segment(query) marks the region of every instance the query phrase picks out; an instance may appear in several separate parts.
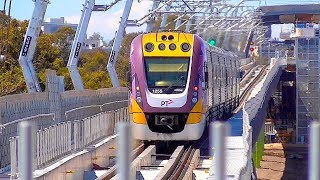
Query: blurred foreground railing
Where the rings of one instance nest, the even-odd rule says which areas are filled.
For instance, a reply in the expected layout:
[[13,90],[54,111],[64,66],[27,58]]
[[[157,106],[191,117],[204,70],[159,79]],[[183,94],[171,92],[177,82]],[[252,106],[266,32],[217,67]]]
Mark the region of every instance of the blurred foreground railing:
[[[128,121],[128,113],[127,108],[122,108],[117,110],[108,112],[103,112],[93,116],[77,121],[70,121],[57,124],[44,129],[39,130],[36,134],[36,148],[34,156],[36,160],[33,165],[35,169],[39,169],[51,164],[57,160],[72,152],[83,149],[89,146],[93,143],[115,133],[115,128],[116,124],[122,121]],[[18,145],[19,137],[18,136],[10,138],[10,149],[12,153],[11,156],[11,175],[13,178],[17,177],[18,171],[17,166],[19,158],[18,153],[19,149]]]
[[56,123],[54,116],[54,112],[50,114],[42,114],[25,118],[20,119],[7,123],[0,125],[0,169],[5,167],[9,167],[10,163],[10,153],[14,153],[14,151],[10,150],[10,137],[14,137],[17,136],[18,123],[26,121],[32,122],[35,124],[36,128],[41,129],[49,126]]

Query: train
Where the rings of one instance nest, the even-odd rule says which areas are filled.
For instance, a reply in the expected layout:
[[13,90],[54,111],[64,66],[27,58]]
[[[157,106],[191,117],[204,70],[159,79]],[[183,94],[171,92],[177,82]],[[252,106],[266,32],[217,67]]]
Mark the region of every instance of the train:
[[239,105],[240,81],[240,65],[238,57],[234,54],[223,50],[217,47],[212,47],[198,35],[190,33],[170,31],[158,32],[141,34],[134,38],[131,44],[130,57],[130,69],[128,73],[129,89],[129,96],[128,107],[133,138],[138,140],[151,141],[190,141],[200,139],[207,125],[212,121],[225,119]]

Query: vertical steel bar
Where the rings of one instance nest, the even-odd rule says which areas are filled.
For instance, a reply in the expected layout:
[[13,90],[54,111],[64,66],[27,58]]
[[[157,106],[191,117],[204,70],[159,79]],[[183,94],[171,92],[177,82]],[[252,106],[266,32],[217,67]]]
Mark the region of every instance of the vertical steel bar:
[[[155,20],[155,18],[153,14],[152,17],[151,15],[147,23],[146,33],[147,32],[152,32],[154,26]],[[157,7],[158,9],[159,3],[159,2],[155,0],[153,0],[153,2],[152,11],[156,9]]]
[[10,162],[11,170],[11,176],[13,180],[16,177],[17,173],[17,142],[18,138],[16,137],[14,137],[10,139],[10,150],[11,164]]
[[115,65],[117,61],[118,55],[123,38],[125,34],[125,29],[127,24],[127,20],[129,16],[131,9],[133,1],[134,0],[126,0],[125,8],[124,8],[120,23],[119,28],[116,35],[110,55],[107,67],[112,83],[113,87],[120,87],[120,85],[117,74],[115,69]]
[[311,127],[310,138],[309,157],[309,169],[308,167],[309,175],[309,180],[319,180],[320,178],[320,157],[319,153],[320,143],[320,122],[312,122]]
[[34,141],[32,136],[34,128],[33,127],[33,122],[24,121],[19,123],[19,148],[18,152],[19,162],[18,164],[19,168],[19,177],[24,180],[32,180],[33,174],[32,176],[33,168],[33,144],[32,142]]
[[40,155],[41,157],[40,152],[40,144],[41,146],[40,141],[41,140],[40,137],[41,139],[40,132],[39,130],[37,133],[37,142],[36,149],[37,157],[36,155],[37,164],[37,168],[39,166],[41,162],[40,161]]
[[130,136],[131,132],[130,131],[130,127],[128,123],[126,123],[120,122],[118,126],[118,131],[119,135],[118,142],[118,148],[119,146],[117,153],[118,160],[117,169],[120,179],[121,180],[127,180],[133,177],[130,176],[130,159],[131,143]]
[[216,180],[225,180],[226,178],[226,167],[225,158],[226,152],[225,154],[226,148],[225,141],[226,137],[228,134],[228,128],[226,124],[222,122],[216,121],[218,122],[214,122],[211,126],[211,139],[213,147],[213,154],[215,158],[215,163],[216,165],[214,171],[214,176]]

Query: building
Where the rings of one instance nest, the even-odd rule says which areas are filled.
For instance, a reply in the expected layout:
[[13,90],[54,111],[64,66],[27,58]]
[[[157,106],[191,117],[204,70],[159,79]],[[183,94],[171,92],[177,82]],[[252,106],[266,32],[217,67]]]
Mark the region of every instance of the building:
[[76,24],[66,23],[64,17],[59,17],[61,18],[51,18],[50,17],[49,22],[44,22],[43,25],[43,30],[45,33],[49,33],[49,34],[53,33],[57,31],[62,27],[70,27],[76,31],[77,30],[77,26],[79,25]]
[[88,38],[90,39],[86,39],[84,45],[85,43],[84,49],[93,49],[98,48],[103,46],[103,44],[102,39],[96,39]]
[[[42,28],[42,30],[46,33],[50,33],[48,34],[54,33],[60,29],[62,27],[70,27],[76,31],[78,26],[77,24],[73,24],[67,23],[66,24],[64,16],[59,18],[51,18],[50,17],[49,22],[44,22]],[[101,48],[106,51],[111,51],[111,47],[107,47],[103,46],[103,43],[102,38],[94,37],[89,37],[91,38],[86,38],[84,42],[84,47],[83,45],[82,50],[91,50],[97,48]]]

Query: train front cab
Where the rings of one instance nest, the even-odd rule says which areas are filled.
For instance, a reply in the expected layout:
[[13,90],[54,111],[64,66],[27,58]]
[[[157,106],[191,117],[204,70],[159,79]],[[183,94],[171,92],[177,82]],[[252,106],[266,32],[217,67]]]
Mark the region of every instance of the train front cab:
[[[131,63],[132,91],[130,95],[129,111],[131,119],[131,123],[133,131],[133,138],[141,140],[161,140],[165,141],[186,140],[196,140],[200,138],[203,133],[206,124],[205,120],[206,106],[206,100],[204,94],[204,68],[203,64],[205,60],[205,50],[202,39],[197,36],[190,34],[185,34],[173,32],[164,32],[160,33],[152,33],[139,36],[134,39],[132,43],[132,47],[130,59]],[[179,84],[175,81],[164,82],[165,76],[171,76],[167,71],[177,65],[172,62],[166,65],[167,59],[184,59],[188,57],[189,63],[186,70],[188,74],[183,88],[178,86],[171,88],[171,84]],[[165,67],[168,69],[152,68],[153,64],[149,64],[147,61],[153,62],[161,61],[161,67]],[[190,50],[185,52],[181,50],[183,43],[190,43]],[[164,41],[162,38],[165,34],[168,38],[171,34],[177,41],[169,41],[167,37]],[[176,44],[176,49],[178,52],[168,48],[172,43]],[[152,43],[154,50],[147,50],[147,43]],[[171,125],[173,123],[177,123],[183,127],[177,128]],[[170,119],[171,131],[169,126],[164,122]],[[166,48],[162,50],[159,49],[163,43]],[[169,94],[167,89],[171,89]],[[162,123],[161,119],[166,119]],[[180,79],[175,77],[174,79]]]

